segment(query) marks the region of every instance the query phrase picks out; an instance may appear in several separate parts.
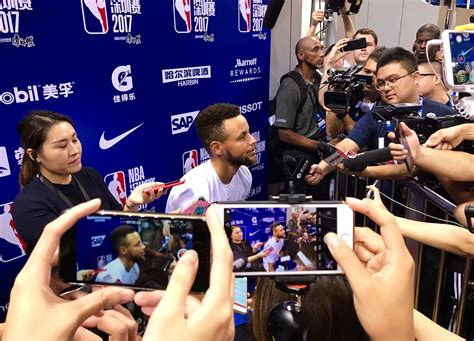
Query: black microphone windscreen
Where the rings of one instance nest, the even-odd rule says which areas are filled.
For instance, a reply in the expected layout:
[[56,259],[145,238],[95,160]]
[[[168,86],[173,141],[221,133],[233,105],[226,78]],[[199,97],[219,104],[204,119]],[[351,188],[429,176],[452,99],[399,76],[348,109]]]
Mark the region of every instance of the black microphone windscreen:
[[390,152],[390,148],[383,148],[379,149],[373,150],[360,154],[353,158],[345,158],[343,161],[344,167],[350,170],[359,172],[362,171],[369,165],[375,164],[387,161],[394,159],[393,158]]
[[275,25],[282,8],[284,4],[285,0],[269,0],[269,1],[265,14],[263,21],[263,26],[269,29],[273,29]]

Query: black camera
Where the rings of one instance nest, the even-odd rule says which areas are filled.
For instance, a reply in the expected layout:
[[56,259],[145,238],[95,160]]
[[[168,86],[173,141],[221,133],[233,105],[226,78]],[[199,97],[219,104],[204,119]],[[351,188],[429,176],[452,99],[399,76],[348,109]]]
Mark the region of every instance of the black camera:
[[325,106],[337,114],[341,115],[348,112],[349,108],[357,104],[357,102],[364,96],[364,85],[372,85],[372,76],[356,74],[361,70],[362,65],[356,65],[344,70],[336,70],[332,69],[328,70],[329,79],[324,83],[328,85],[328,90],[325,92],[324,97]]
[[332,13],[340,13],[348,15],[355,14],[357,14],[359,11],[363,1],[361,0],[347,0],[347,3],[351,5],[350,6],[348,10],[346,12],[342,13],[341,11],[344,6],[345,2],[345,0],[330,0],[326,2],[326,11],[328,11]]

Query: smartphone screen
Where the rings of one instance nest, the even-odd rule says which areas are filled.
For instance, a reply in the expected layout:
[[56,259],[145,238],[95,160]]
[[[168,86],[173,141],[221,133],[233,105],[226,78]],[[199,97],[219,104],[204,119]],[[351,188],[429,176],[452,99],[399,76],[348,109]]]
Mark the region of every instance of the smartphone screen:
[[76,283],[119,285],[144,289],[165,289],[175,266],[180,257],[188,250],[193,249],[199,254],[199,268],[192,290],[196,292],[203,292],[207,289],[209,282],[210,256],[210,238],[207,226],[203,217],[192,217],[157,214],[110,212],[103,211],[79,220],[74,228],[68,231],[61,240],[60,249],[60,270],[61,278],[67,282]]
[[341,236],[352,248],[353,228],[353,212],[346,204],[309,204],[295,205],[262,203],[256,204],[246,203],[230,205],[223,203],[219,205],[218,212],[222,217],[234,256],[233,269],[236,275],[247,276],[278,275],[331,274],[342,273],[342,269],[338,265],[332,256],[323,240],[325,233],[333,232]]

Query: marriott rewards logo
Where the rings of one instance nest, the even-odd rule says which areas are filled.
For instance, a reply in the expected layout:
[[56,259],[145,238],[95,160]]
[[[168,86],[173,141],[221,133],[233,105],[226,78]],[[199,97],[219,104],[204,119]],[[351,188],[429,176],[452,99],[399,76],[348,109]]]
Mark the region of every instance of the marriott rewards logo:
[[257,57],[249,59],[243,59],[237,58],[233,67],[230,71],[229,76],[230,74],[230,83],[237,83],[248,82],[261,79],[261,68],[259,65]]

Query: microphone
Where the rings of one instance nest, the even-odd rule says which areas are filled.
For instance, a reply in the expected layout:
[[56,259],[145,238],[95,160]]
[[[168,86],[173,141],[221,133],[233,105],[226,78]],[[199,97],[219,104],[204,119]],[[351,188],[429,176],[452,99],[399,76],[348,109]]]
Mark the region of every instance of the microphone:
[[263,21],[263,26],[269,29],[273,29],[275,25],[282,8],[284,4],[285,0],[269,0],[268,4]]
[[393,158],[390,152],[390,148],[389,147],[373,150],[358,154],[354,157],[349,157],[344,159],[343,162],[344,167],[350,170],[359,172],[365,170],[369,164],[370,165],[387,161],[392,160]]

